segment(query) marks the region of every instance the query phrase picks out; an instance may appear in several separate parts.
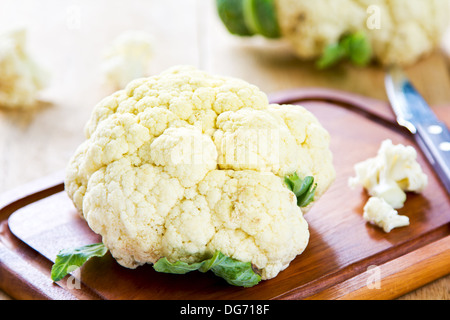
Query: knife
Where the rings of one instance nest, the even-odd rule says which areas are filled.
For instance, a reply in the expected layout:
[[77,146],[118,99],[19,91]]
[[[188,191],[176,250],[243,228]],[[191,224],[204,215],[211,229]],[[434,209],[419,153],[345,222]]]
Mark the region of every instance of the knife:
[[404,72],[398,67],[392,67],[388,69],[385,80],[385,84],[388,97],[393,110],[396,115],[398,124],[406,128],[413,134],[414,138],[442,182],[448,194],[450,194],[450,133],[446,125],[437,118],[426,102],[410,82]]

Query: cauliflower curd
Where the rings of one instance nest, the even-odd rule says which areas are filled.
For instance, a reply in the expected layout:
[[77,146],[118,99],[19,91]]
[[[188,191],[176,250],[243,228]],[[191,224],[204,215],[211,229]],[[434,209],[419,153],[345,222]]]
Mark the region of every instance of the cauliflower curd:
[[243,262],[250,262],[260,270],[262,279],[273,278],[304,250],[309,240],[308,224],[302,215],[311,207],[299,208],[295,194],[285,186],[284,177],[295,172],[301,177],[313,176],[316,184],[315,201],[323,194],[335,178],[329,146],[329,134],[312,114],[302,107],[294,105],[270,105],[267,96],[255,86],[238,79],[212,75],[188,66],[178,66],[170,69],[156,76],[134,80],[125,88],[104,99],[95,108],[85,128],[86,141],[79,146],[69,163],[65,183],[66,191],[93,231],[102,236],[102,241],[121,265],[131,268],[147,263],[154,263],[163,256],[170,261],[194,263],[211,257],[217,249],[225,255]]

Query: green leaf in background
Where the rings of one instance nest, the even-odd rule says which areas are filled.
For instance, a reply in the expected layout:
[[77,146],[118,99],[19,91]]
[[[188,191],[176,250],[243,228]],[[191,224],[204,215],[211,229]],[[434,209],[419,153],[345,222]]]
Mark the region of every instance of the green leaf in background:
[[236,35],[243,36],[251,36],[255,34],[248,27],[244,18],[244,12],[243,4],[244,0],[216,0],[217,11],[220,18],[229,32]]
[[370,62],[372,55],[372,51],[370,43],[365,33],[363,32],[358,32],[351,34],[344,37],[341,42],[347,53],[350,61],[357,65],[363,66]]
[[246,24],[254,33],[259,34],[267,38],[280,38],[280,32],[274,2],[274,0],[243,0],[243,9],[244,17]]
[[314,184],[314,177],[308,176],[302,179],[296,174],[298,173],[294,173],[285,177],[285,182],[289,189],[294,193],[297,198],[297,205],[300,207],[305,207],[313,201],[314,201],[314,195],[317,185],[318,184]]
[[165,257],[158,260],[153,266],[156,271],[160,272],[178,274],[183,274],[197,270],[204,273],[210,270],[216,275],[226,280],[230,284],[236,286],[251,287],[259,283],[261,279],[260,275],[252,268],[252,264],[249,262],[245,263],[231,258],[224,255],[219,251],[216,251],[213,256],[209,259],[204,260],[200,262],[189,264],[185,262],[177,261],[172,263]]
[[326,47],[321,57],[317,62],[318,69],[326,69],[345,59],[347,59],[354,64],[360,66],[364,66],[368,64],[372,57],[372,49],[369,40],[364,32],[360,31],[351,34],[347,34],[340,39],[338,43],[331,44]]
[[64,249],[59,252],[53,265],[51,271],[51,277],[54,282],[58,281],[65,277],[68,273],[72,271],[76,268],[80,267],[88,260],[92,257],[101,257],[105,255],[108,250],[103,243],[96,243],[76,248],[68,249]]
[[345,58],[347,54],[346,50],[339,44],[332,44],[328,46],[327,46],[324,51],[321,57],[317,62],[317,67],[320,69],[325,69],[330,67],[336,64]]
[[267,38],[279,38],[281,35],[278,22],[274,0],[216,0],[216,3],[218,14],[228,31],[233,34],[243,36],[251,36],[257,34],[261,35]]

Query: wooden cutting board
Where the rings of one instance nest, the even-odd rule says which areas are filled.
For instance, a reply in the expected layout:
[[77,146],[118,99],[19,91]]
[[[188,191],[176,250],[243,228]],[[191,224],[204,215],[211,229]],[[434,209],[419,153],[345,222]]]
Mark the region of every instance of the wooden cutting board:
[[[353,165],[375,155],[382,141],[389,138],[396,144],[415,145],[410,135],[397,125],[392,112],[385,102],[369,99],[343,92],[318,89],[302,89],[271,95],[271,102],[303,105],[315,115],[331,134],[331,144],[337,176],[333,185],[305,216],[309,224],[311,237],[307,249],[274,279],[264,281],[252,288],[232,287],[210,273],[192,272],[186,275],[157,274],[149,264],[132,270],[121,267],[109,254],[102,258],[92,258],[79,270],[57,283],[50,281],[50,268],[59,249],[101,241],[99,236],[93,233],[79,216],[63,189],[61,172],[0,196],[0,288],[16,299],[265,299],[392,299],[450,273],[450,198],[420,151],[418,160],[429,177],[429,185],[422,194],[409,194],[405,205],[398,213],[410,217],[410,226],[396,229],[387,234],[362,220],[362,211],[368,196],[360,187],[352,191],[347,185],[348,178],[354,174]],[[443,108],[436,108],[437,115],[449,125],[450,113]]]

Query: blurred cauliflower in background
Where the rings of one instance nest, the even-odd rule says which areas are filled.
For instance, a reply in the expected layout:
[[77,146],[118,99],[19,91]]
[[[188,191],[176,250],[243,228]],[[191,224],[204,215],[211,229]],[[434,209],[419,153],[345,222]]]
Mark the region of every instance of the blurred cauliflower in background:
[[358,65],[364,65],[373,59],[384,65],[396,64],[407,65],[415,63],[422,57],[439,47],[443,33],[449,24],[450,10],[450,1],[446,0],[338,0],[216,0],[219,15],[230,33],[246,36],[257,34],[270,38],[283,38],[290,42],[295,53],[302,59],[319,59],[319,67],[327,67],[345,58]]
[[49,78],[49,73],[42,68],[30,55],[27,51],[26,44],[27,32],[25,28],[19,28],[0,34],[0,107],[9,108],[28,108],[36,106],[39,92],[47,85]]
[[450,25],[446,30],[443,37],[442,48],[443,52],[444,52],[448,59],[450,59]]
[[105,53],[102,68],[106,83],[116,90],[123,88],[132,80],[149,75],[149,70],[154,51],[154,40],[152,36],[144,31],[134,30],[129,30],[119,35],[110,46]]

